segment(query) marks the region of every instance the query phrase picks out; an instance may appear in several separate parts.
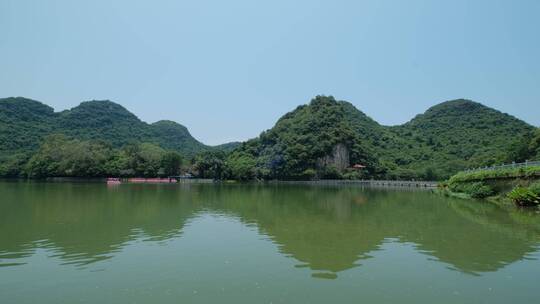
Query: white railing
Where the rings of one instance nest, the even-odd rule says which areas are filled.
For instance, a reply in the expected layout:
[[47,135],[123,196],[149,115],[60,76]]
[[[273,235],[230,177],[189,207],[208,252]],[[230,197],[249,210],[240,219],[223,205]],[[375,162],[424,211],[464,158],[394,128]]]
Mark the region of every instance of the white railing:
[[477,168],[473,168],[465,170],[465,172],[474,172],[478,171],[495,170],[499,169],[518,168],[523,167],[540,166],[540,161],[524,161],[526,162],[519,163],[515,163],[492,166],[481,167]]

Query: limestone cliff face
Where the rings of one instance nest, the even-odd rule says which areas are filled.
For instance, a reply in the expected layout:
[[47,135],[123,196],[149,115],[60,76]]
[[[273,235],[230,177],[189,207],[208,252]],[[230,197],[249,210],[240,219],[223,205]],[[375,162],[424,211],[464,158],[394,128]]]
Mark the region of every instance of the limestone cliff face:
[[342,171],[350,165],[349,158],[349,150],[345,145],[340,143],[335,146],[334,147],[331,154],[319,159],[318,164],[319,167],[324,167],[333,166],[339,170]]

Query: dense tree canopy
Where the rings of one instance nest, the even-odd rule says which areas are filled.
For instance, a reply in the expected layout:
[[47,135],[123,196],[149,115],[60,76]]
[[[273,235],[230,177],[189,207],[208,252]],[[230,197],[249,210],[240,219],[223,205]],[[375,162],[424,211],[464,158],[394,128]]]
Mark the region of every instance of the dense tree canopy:
[[158,146],[165,150],[174,151],[186,157],[192,157],[202,151],[223,149],[229,151],[236,147],[239,143],[230,143],[215,147],[206,146],[192,137],[186,127],[171,121],[161,121],[151,124],[145,123],[121,106],[110,101],[87,101],[71,109],[56,113],[52,108],[34,100],[19,97],[0,99],[0,176],[17,176],[22,174],[24,165],[37,150],[46,136],[54,134],[62,134],[71,139],[77,139],[83,141],[100,141],[116,149],[129,145],[138,145],[142,143],[150,143]]
[[331,154],[336,145],[341,144],[345,146],[348,153],[347,166],[351,163],[364,163],[368,172],[375,173],[380,169],[376,159],[359,133],[355,131],[354,126],[347,118],[347,110],[343,102],[336,102],[333,98],[317,97],[308,105],[301,106],[279,119],[274,128],[262,133],[258,138],[247,142],[241,147],[233,152],[228,159],[233,175],[237,178],[250,178],[257,177],[267,179],[305,179],[317,176],[321,177],[329,168],[320,163],[324,157]]
[[398,140],[388,149],[385,158],[392,162],[415,172],[426,172],[431,169],[438,178],[447,178],[456,172],[471,167],[486,166],[508,162],[515,160],[508,151],[519,143],[523,137],[530,139],[530,135],[534,128],[526,123],[516,118],[472,101],[460,99],[442,103],[429,109],[423,114],[419,115],[406,124],[389,128]]
[[181,172],[181,167],[183,162],[183,158],[182,157],[179,153],[172,151],[171,151],[164,154],[161,159],[161,168],[163,168],[164,174],[164,175],[168,176],[172,176],[179,175]]
[[[332,173],[332,168],[320,165],[320,160],[331,154],[336,145],[341,144],[346,146],[350,154],[349,165],[362,164],[367,167],[361,171],[364,176],[398,179],[444,179],[459,171],[470,167],[485,166],[499,163],[538,158],[538,134],[533,138],[534,128],[521,120],[474,102],[466,100],[457,100],[445,102],[435,106],[403,125],[390,127],[382,126],[347,102],[337,101],[333,97],[318,96],[308,105],[301,106],[281,118],[272,129],[264,132],[257,138],[245,143],[231,154],[229,161],[231,167],[239,167],[248,177],[255,176],[263,178],[300,179],[341,175]],[[344,177],[358,177],[358,171],[340,170]],[[520,146],[525,146],[524,151],[516,151]]]
[[532,160],[540,160],[540,128],[537,128],[534,133],[528,145],[527,154],[527,159]]
[[108,167],[113,156],[112,151],[110,147],[100,142],[94,142],[74,140],[69,140],[65,135],[53,135],[47,136],[39,149],[30,159],[26,165],[25,170],[27,175],[31,177],[66,176],[104,176],[109,169]]
[[248,180],[255,179],[296,179],[339,178],[442,179],[468,167],[475,167],[515,161],[540,160],[540,130],[516,118],[468,100],[448,101],[435,106],[403,125],[389,127],[380,125],[346,101],[336,101],[333,97],[317,96],[307,105],[302,105],[280,118],[273,128],[263,132],[257,138],[241,143],[231,143],[212,148],[204,145],[194,139],[185,127],[169,120],[147,124],[119,105],[108,101],[83,102],[78,107],[57,113],[51,108],[36,101],[23,98],[0,99],[0,176],[24,176],[37,177],[60,176],[169,176],[188,172],[204,178]]
[[225,161],[226,154],[222,151],[205,151],[197,155],[194,160],[194,164],[193,168],[199,177],[204,178],[208,178],[223,179],[228,177]]
[[38,150],[27,163],[23,172],[30,177],[79,177],[134,176],[151,177],[175,175],[179,173],[182,162],[181,156],[175,152],[167,152],[158,146],[148,143],[126,145],[119,150],[101,141],[82,141],[75,139],[71,139],[61,134],[55,134],[46,137]]

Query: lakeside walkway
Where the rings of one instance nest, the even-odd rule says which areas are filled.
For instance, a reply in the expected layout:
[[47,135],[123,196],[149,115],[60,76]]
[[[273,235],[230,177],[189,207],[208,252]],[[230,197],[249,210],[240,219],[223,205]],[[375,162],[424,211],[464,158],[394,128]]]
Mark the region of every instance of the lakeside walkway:
[[274,181],[280,183],[302,184],[317,185],[358,185],[362,186],[383,187],[392,187],[415,188],[436,188],[439,182],[433,181],[410,181],[388,180],[317,180],[315,181]]

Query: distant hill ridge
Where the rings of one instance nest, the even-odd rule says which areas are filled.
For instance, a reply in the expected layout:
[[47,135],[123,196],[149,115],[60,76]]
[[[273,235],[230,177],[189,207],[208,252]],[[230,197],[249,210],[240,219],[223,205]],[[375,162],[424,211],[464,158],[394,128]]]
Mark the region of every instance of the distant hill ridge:
[[86,101],[73,108],[59,112],[54,112],[54,109],[38,101],[20,97],[0,99],[0,153],[13,153],[37,149],[42,138],[48,134],[61,133],[74,138],[85,140],[102,140],[110,143],[116,148],[132,142],[148,142],[156,144],[166,149],[174,150],[186,155],[193,155],[204,150],[208,150],[213,148],[200,142],[193,137],[185,126],[172,121],[164,120],[149,124],[144,122],[120,105],[108,100],[100,100]]

